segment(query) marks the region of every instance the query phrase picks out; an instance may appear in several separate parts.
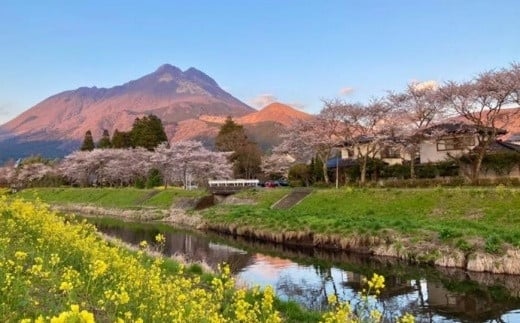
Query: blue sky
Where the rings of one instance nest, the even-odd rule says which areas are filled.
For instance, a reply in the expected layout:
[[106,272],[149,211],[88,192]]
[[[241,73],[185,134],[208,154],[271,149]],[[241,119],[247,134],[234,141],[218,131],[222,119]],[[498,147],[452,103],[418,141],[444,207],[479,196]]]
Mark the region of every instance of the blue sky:
[[400,91],[411,80],[465,80],[487,69],[504,67],[520,59],[520,1],[446,0],[414,1],[396,0],[362,1],[304,0],[136,1],[52,1],[32,1],[2,0],[0,11],[0,125],[54,93],[83,86],[111,87],[150,73],[166,62],[184,69],[194,66],[213,77],[223,88],[239,99],[251,105],[264,103],[275,97],[278,101],[292,104],[310,113],[317,113],[321,107],[321,99],[340,97],[354,101],[367,101],[371,96],[384,96],[386,90]]

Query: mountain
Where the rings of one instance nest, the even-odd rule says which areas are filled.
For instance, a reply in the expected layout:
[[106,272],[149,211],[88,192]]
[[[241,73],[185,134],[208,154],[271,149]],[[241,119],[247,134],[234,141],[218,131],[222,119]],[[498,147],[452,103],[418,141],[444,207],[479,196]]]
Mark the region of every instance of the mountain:
[[171,128],[180,121],[196,118],[202,114],[237,117],[251,113],[255,110],[221,89],[213,79],[204,73],[194,68],[183,71],[173,65],[165,64],[152,73],[119,86],[108,88],[84,87],[71,91],[67,91],[51,96],[0,127],[0,132],[12,136],[20,137],[26,140],[81,140],[87,130],[91,130],[94,136],[99,138],[105,128],[111,133],[116,129],[129,130],[135,118],[148,114],[155,114],[167,125]]
[[173,141],[192,139],[201,141],[211,146],[220,126],[229,115],[237,122],[244,125],[249,136],[265,150],[280,142],[279,133],[296,120],[307,120],[312,116],[280,103],[273,103],[258,111],[240,101],[219,87],[216,81],[204,73],[194,68],[190,68],[185,71],[166,63],[152,73],[127,83],[109,88],[85,87],[59,93],[44,100],[0,127],[0,163],[6,160],[38,154],[48,157],[61,157],[77,149],[87,130],[91,130],[95,140],[99,140],[104,128],[112,134],[114,130],[127,131],[131,128],[135,118],[150,114],[154,114],[162,120],[169,139]]
[[[260,110],[253,113],[242,116],[243,117],[234,118],[234,121],[242,125],[259,123],[262,122],[276,122],[286,127],[293,125],[297,120],[310,120],[313,116],[306,113],[295,109],[288,105],[279,102],[275,102],[266,106]],[[206,115],[202,115],[198,119],[206,122],[222,124],[225,122],[226,117],[221,117]]]
[[[509,140],[513,137],[517,138],[520,134],[520,107],[509,107],[501,109],[500,114],[497,116],[495,126],[498,128],[502,128],[508,132],[504,135],[500,136],[500,140]],[[457,116],[446,119],[447,122],[454,122],[471,123],[463,117]]]
[[503,117],[504,121],[498,121],[497,124],[498,127],[502,127],[509,132],[501,139],[508,140],[513,137],[518,137],[520,134],[520,107],[515,108],[511,108],[502,110],[501,114]]
[[[295,109],[285,104],[276,102],[268,105],[258,111],[239,117],[232,119],[237,123],[243,125],[249,138],[258,143],[262,150],[266,151],[281,142],[280,134],[298,120],[308,120],[312,118],[312,115],[306,113]],[[192,119],[183,121],[179,123],[173,137],[170,139],[173,141],[195,139],[211,144],[218,133],[220,127],[225,121],[227,117],[207,115],[202,115],[197,119]]]
[[285,126],[290,126],[299,120],[310,120],[312,116],[304,112],[295,109],[287,105],[280,103],[276,102],[268,105],[259,111],[254,113],[250,114],[237,118],[237,122],[241,124],[252,124],[256,123],[272,121],[277,122]]

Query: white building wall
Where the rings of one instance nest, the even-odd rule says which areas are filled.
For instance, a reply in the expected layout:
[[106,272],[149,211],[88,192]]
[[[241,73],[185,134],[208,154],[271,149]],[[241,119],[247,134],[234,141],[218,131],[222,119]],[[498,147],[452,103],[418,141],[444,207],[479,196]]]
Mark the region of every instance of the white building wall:
[[437,162],[445,161],[450,158],[448,154],[453,157],[459,157],[466,153],[471,149],[475,147],[475,145],[465,148],[467,149],[455,150],[443,150],[439,151],[437,148],[437,140],[429,140],[421,142],[420,147],[420,163]]
[[428,140],[430,141],[425,141],[421,142],[420,147],[420,163],[437,162],[445,160],[448,156],[447,155],[447,151],[437,151],[437,145],[435,140]]

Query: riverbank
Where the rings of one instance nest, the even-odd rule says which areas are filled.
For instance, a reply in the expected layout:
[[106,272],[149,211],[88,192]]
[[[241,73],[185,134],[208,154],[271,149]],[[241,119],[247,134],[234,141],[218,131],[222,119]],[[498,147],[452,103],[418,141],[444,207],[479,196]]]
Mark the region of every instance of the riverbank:
[[462,268],[470,271],[520,275],[520,191],[499,186],[495,188],[373,189],[335,189],[316,190],[299,204],[288,210],[276,210],[269,208],[276,200],[274,194],[263,196],[264,192],[255,191],[243,192],[235,197],[256,200],[255,205],[219,205],[201,212],[205,228],[227,234],[292,245],[304,245],[328,249],[344,250],[375,255],[394,257],[413,262],[434,264],[438,266]]
[[[253,190],[240,193],[232,197],[233,203],[222,203],[199,212],[190,211],[190,203],[185,202],[190,198],[195,199],[202,193],[191,192],[192,197],[172,198],[172,208],[150,208],[155,212],[160,211],[146,220],[160,219],[164,221],[232,235],[292,245],[302,245],[335,250],[344,250],[375,255],[394,257],[413,262],[434,264],[438,266],[461,268],[470,271],[520,275],[520,191],[499,186],[492,188],[375,189],[353,189],[349,188],[316,190],[299,204],[288,210],[274,210],[269,207],[290,191],[286,189]],[[80,212],[69,207],[79,205],[61,202],[46,188],[23,193],[28,197],[36,191],[44,201],[63,207],[69,206],[68,211]],[[142,216],[144,208],[134,210],[134,216]],[[104,210],[96,209],[97,214],[106,214]],[[74,189],[70,192],[61,194],[78,194]],[[126,213],[116,210],[113,215]],[[101,191],[106,189],[89,189]]]

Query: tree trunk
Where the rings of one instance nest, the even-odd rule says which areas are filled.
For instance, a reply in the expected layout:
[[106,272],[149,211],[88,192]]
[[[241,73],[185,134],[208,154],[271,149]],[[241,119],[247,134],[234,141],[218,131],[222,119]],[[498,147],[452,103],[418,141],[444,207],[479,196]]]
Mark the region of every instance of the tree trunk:
[[410,153],[410,177],[411,179],[415,179],[416,178],[415,167],[415,157],[417,153],[418,147],[414,145]]
[[473,184],[477,184],[479,179],[481,167],[482,165],[483,159],[485,156],[487,148],[489,145],[489,141],[483,143],[482,147],[478,147],[476,157],[476,159],[473,164],[471,176],[471,180]]
[[483,157],[484,157],[482,153],[480,153],[476,156],[476,160],[474,163],[471,176],[472,182],[473,184],[477,184],[479,179],[481,166],[482,166]]
[[411,179],[415,179],[416,178],[415,171],[415,161],[413,157],[412,158],[410,162],[410,177]]
[[360,166],[360,184],[363,185],[365,184],[366,178],[367,161],[367,157],[365,156],[362,158],[362,162]]
[[328,185],[329,183],[329,179],[327,166],[327,162],[322,160],[322,165],[323,165],[322,167],[324,178],[325,183]]

